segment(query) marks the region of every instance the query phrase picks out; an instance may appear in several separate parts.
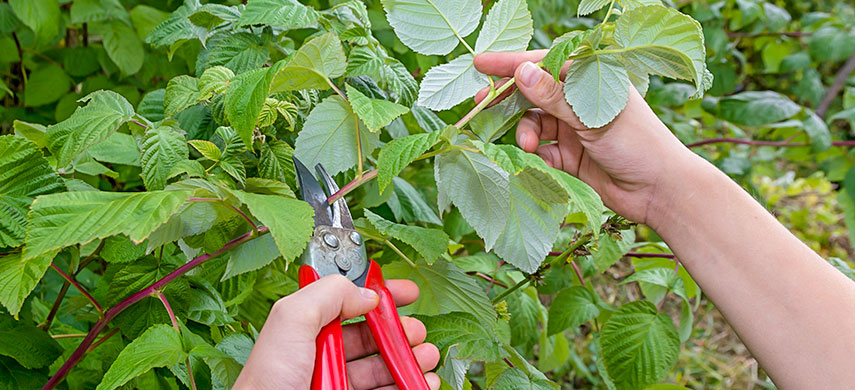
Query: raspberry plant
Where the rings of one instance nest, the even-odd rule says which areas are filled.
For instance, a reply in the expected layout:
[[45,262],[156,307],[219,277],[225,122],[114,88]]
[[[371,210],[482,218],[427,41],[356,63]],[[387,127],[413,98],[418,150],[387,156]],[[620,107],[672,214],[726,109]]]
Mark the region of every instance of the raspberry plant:
[[[707,89],[719,97],[734,83],[718,31],[727,16],[732,30],[778,28],[787,10],[762,2],[762,19],[753,2],[724,3],[709,15],[695,2],[686,7],[713,28],[705,31],[697,20],[658,0],[584,0],[577,2],[508,0],[422,0],[342,1],[250,0],[236,6],[187,0],[170,13],[118,0],[75,0],[61,7],[56,0],[11,0],[0,5],[1,29],[13,35],[19,57],[8,62],[22,76],[2,85],[6,99],[29,109],[8,109],[15,135],[0,136],[0,301],[5,309],[1,314],[0,382],[11,388],[231,388],[275,299],[296,289],[295,264],[312,232],[312,208],[296,199],[292,155],[311,165],[322,163],[344,186],[330,201],[347,196],[369,248],[388,278],[408,278],[419,284],[423,295],[404,311],[420,318],[443,355],[438,372],[449,389],[556,389],[570,371],[584,386],[623,389],[658,388],[679,358],[681,346],[692,338],[693,314],[701,298],[697,285],[660,244],[637,242],[635,226],[605,210],[597,194],[580,181],[513,146],[508,132],[531,105],[518,92],[491,107],[514,83],[495,80],[474,69],[474,55],[487,52],[550,48],[541,65],[557,77],[570,59],[564,88],[567,100],[587,127],[604,126],[623,110],[631,87],[646,95],[679,135],[702,105],[710,120],[760,129],[785,120],[778,137],[804,137],[806,143],[778,145],[819,152],[842,148],[818,113],[774,91],[749,92],[699,101]],[[646,298],[629,302],[606,299],[590,282],[636,247],[634,272],[619,285],[637,282]],[[845,8],[840,17],[813,21],[817,36],[809,45],[831,44],[852,35]],[[38,49],[61,39],[68,51],[42,65],[25,56],[20,42]],[[536,27],[551,25],[556,12],[577,13],[579,22],[550,42]],[[811,77],[810,61],[797,53],[777,61]],[[841,61],[851,54],[841,47],[830,53],[819,49],[815,61]],[[831,120],[852,121],[851,92]],[[43,107],[55,104],[54,122],[44,126]],[[489,93],[476,105],[469,100],[484,87]],[[128,85],[104,85],[113,77]]]

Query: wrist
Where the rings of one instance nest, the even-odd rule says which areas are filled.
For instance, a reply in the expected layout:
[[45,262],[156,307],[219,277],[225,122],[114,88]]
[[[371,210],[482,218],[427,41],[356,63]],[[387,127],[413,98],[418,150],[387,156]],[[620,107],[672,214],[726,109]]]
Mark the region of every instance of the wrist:
[[703,203],[705,194],[710,186],[717,186],[717,182],[723,178],[729,180],[726,176],[713,165],[690,150],[681,145],[682,150],[673,153],[674,158],[670,158],[658,181],[648,208],[647,217],[645,223],[660,235],[666,234],[670,227],[676,227],[694,215],[691,211],[703,206],[694,204],[699,202]]

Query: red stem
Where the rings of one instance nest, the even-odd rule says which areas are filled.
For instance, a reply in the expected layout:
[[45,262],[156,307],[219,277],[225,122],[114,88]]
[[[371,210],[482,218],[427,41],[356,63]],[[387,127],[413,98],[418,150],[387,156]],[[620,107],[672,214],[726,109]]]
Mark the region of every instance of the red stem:
[[581,272],[575,261],[576,260],[571,260],[570,263],[576,275],[579,280],[582,287],[586,287],[586,284],[584,280]]
[[[686,145],[689,148],[695,148],[707,145],[714,144],[726,143],[759,146],[788,147],[799,147],[808,146],[808,144],[802,143],[794,143],[787,141],[767,141],[751,140],[732,138],[716,138],[702,141]],[[855,145],[855,141],[834,141],[831,146],[851,147]]]
[[347,195],[349,193],[356,189],[360,186],[377,177],[378,173],[376,169],[362,175],[354,179],[343,187],[337,192],[328,198],[328,203],[331,204]]
[[[164,306],[167,311],[173,326],[176,331],[180,334],[181,332],[180,326],[172,308],[164,294],[161,292],[156,290],[154,295],[158,297]],[[195,378],[194,378],[191,366],[190,365],[189,357],[185,358],[185,363],[188,371],[188,375],[191,387],[192,390],[196,390]]]
[[103,312],[103,310],[99,303],[74,279],[70,277],[55,265],[52,262],[51,267],[57,272],[68,282],[72,285],[86,297],[95,307],[99,312]]
[[219,255],[253,239],[258,235],[269,232],[267,227],[262,227],[255,231],[249,232],[227,243],[219,250],[213,253],[200,256],[185,264],[161,279],[127,298],[105,312],[104,316],[98,321],[94,325],[82,342],[66,361],[44,386],[42,390],[50,390],[60,383],[69,372],[83,357],[99,333],[105,328],[107,324],[119,314],[133,304],[151,295],[156,291],[194,268]]

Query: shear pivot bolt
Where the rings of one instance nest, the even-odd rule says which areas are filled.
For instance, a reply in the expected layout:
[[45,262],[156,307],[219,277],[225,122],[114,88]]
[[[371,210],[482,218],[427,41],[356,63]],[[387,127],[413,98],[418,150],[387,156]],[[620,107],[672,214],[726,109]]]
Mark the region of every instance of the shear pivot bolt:
[[350,234],[350,238],[353,243],[359,246],[360,245],[362,245],[363,241],[361,235],[357,232],[355,231]]
[[352,264],[350,260],[345,256],[336,256],[334,260],[339,269],[343,271],[348,271],[352,268]]
[[323,239],[326,245],[333,249],[337,249],[339,246],[339,241],[337,237],[333,234],[331,233],[328,233],[324,234]]

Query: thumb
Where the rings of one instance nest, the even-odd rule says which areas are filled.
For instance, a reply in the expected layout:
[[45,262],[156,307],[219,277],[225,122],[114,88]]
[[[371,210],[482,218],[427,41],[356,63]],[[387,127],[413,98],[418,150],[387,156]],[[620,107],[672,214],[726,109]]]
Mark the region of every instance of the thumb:
[[284,313],[316,334],[321,328],[334,320],[341,318],[352,318],[367,313],[375,308],[379,302],[378,294],[372,290],[358,287],[346,277],[339,275],[333,275],[322,278],[276,303],[282,306],[278,311]]
[[565,99],[564,92],[561,84],[555,81],[551,75],[531,62],[525,62],[517,68],[515,75],[518,88],[529,101],[553,116],[565,122],[574,129],[579,130],[584,130],[588,128],[583,125]]

